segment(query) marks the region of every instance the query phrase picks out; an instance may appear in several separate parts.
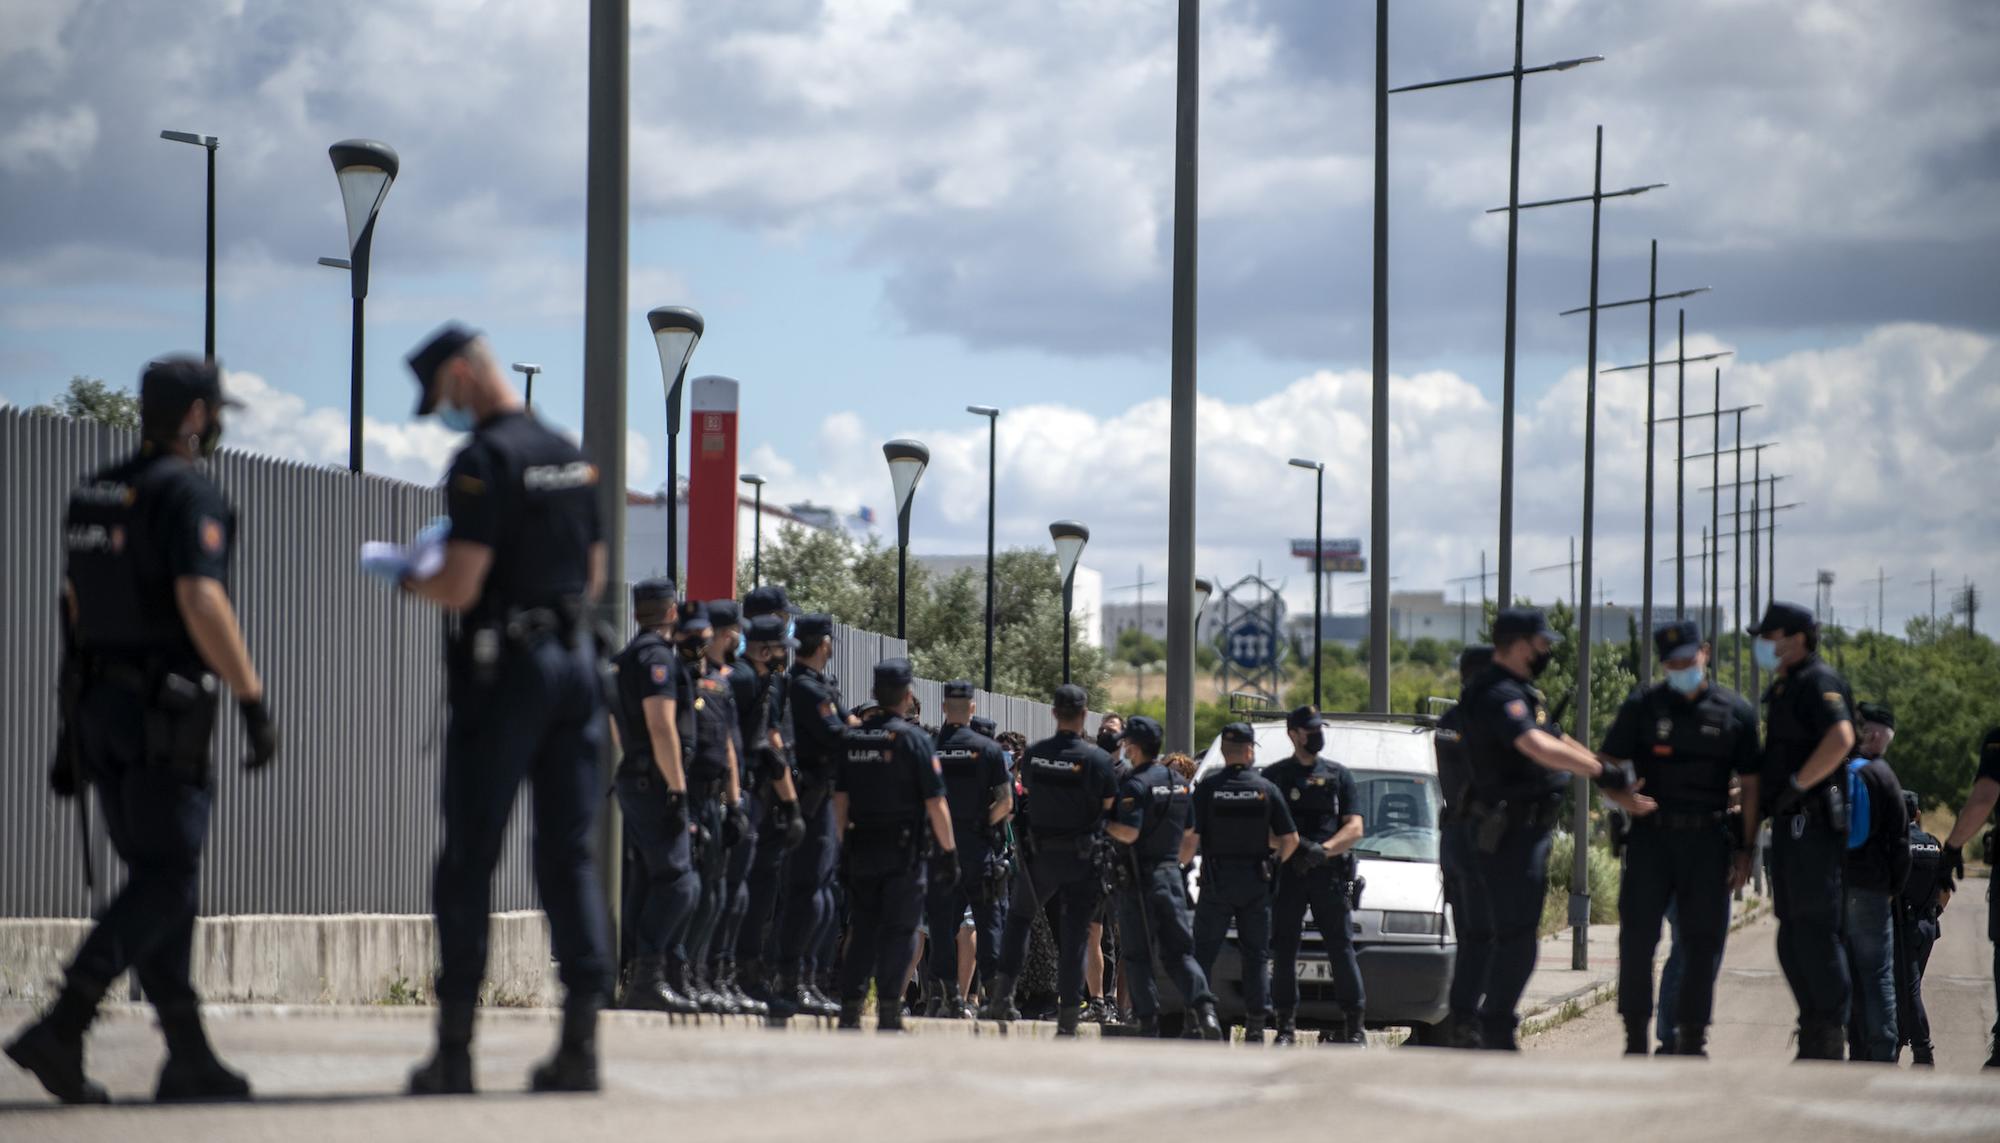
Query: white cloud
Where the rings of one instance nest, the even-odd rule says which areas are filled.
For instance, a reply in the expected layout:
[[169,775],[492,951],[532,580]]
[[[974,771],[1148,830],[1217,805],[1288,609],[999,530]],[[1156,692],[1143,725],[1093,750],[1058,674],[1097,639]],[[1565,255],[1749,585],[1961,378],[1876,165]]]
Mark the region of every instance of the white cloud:
[[27,173],[49,164],[72,174],[79,169],[95,146],[98,136],[98,124],[95,112],[88,105],[78,104],[62,112],[42,111],[31,113],[0,136],[0,168],[16,173]]
[[[309,406],[302,397],[274,386],[256,373],[226,371],[225,392],[245,405],[225,419],[225,442],[231,447],[313,464],[344,465],[348,462],[348,417],[346,411],[323,406]],[[436,483],[464,437],[444,429],[434,420],[387,422],[364,418],[364,468],[368,471],[426,484]]]

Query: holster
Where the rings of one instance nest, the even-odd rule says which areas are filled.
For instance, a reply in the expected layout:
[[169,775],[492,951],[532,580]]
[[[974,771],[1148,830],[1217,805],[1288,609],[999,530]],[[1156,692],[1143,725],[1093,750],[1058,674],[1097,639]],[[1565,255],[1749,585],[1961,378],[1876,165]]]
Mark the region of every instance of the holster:
[[192,677],[174,671],[162,674],[144,717],[145,761],[147,766],[166,769],[178,779],[201,787],[209,782],[209,747],[218,701],[214,677],[205,673]]
[[58,679],[58,735],[51,771],[68,774],[73,790],[80,794],[87,788],[89,777],[83,764],[82,751],[76,732],[83,690],[88,676],[88,659],[82,651],[66,647],[62,658]]
[[1613,810],[1608,815],[1607,831],[1610,851],[1614,857],[1622,857],[1626,849],[1631,829],[1631,821],[1624,813]]

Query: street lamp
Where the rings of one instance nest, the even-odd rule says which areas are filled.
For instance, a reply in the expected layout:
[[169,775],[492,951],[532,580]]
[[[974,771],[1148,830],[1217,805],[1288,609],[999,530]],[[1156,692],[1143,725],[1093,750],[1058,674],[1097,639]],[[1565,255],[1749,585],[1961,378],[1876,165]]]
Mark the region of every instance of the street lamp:
[[680,432],[682,391],[687,365],[704,331],[704,323],[700,314],[689,307],[664,306],[648,311],[647,321],[654,338],[660,361],[665,398],[668,440],[668,507],[667,536],[668,574],[679,582],[681,577],[678,559],[679,503],[678,476],[678,437]]
[[1313,567],[1314,579],[1313,679],[1313,705],[1317,708],[1321,702],[1322,680],[1321,652],[1322,648],[1323,614],[1322,586],[1324,581],[1323,518],[1324,463],[1313,460],[1294,458],[1288,462],[1291,466],[1315,472],[1316,483],[1314,553]]
[[1083,524],[1073,520],[1060,520],[1051,524],[1049,530],[1057,555],[1062,594],[1063,618],[1063,683],[1069,684],[1071,676],[1071,612],[1073,601],[1073,578],[1081,554],[1089,538],[1089,529]]
[[533,405],[533,387],[535,375],[542,371],[542,365],[530,363],[517,362],[512,364],[512,369],[523,374],[525,381],[525,397],[527,405],[532,409]]
[[1194,581],[1193,588],[1193,604],[1194,620],[1197,632],[1200,619],[1208,602],[1213,594],[1213,581],[1207,577],[1197,576]]
[[884,443],[883,452],[889,466],[896,503],[898,536],[897,639],[906,639],[906,575],[911,509],[916,488],[928,464],[930,456],[927,446],[913,440],[899,439]]
[[744,473],[739,478],[741,483],[752,486],[753,490],[753,588],[761,587],[761,506],[762,488],[766,482],[761,475],[754,473]]
[[215,239],[215,155],[220,140],[216,137],[177,131],[161,131],[162,140],[181,142],[204,147],[207,153],[205,324],[204,335],[205,359],[211,362],[215,359],[216,264]]
[[984,670],[983,689],[990,693],[993,687],[994,647],[996,612],[995,525],[997,485],[997,420],[1000,410],[996,407],[981,405],[968,405],[965,411],[989,419],[989,481],[986,574]]
[[351,138],[331,145],[328,152],[339,184],[347,226],[352,307],[349,447],[351,472],[362,471],[364,303],[367,292],[370,254],[378,211],[400,168],[397,153],[383,142]]

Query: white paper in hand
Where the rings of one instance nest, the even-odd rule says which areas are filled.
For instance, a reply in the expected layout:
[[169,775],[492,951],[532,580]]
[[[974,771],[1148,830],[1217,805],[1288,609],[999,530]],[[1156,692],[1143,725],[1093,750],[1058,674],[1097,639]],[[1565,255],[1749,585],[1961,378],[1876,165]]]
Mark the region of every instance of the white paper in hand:
[[420,537],[418,542],[412,545],[405,554],[407,559],[411,578],[417,580],[427,579],[437,574],[444,565],[446,537],[441,536]]

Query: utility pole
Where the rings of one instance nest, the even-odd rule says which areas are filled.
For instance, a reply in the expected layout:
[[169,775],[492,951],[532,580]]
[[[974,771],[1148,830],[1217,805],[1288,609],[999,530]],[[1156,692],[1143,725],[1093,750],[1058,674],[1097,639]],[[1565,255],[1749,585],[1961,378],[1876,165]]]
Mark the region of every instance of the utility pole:
[[1933,640],[1937,637],[1937,585],[1939,581],[1935,568],[1932,568],[1927,582],[1930,590],[1930,612],[1931,636]]
[[[1142,563],[1137,570],[1137,576],[1134,583],[1113,588],[1106,590],[1113,591],[1135,590],[1136,594],[1137,619],[1136,628],[1142,637],[1146,635],[1144,620],[1144,589],[1155,584],[1144,579],[1144,568]],[[1143,683],[1144,663],[1134,663],[1137,671],[1137,687],[1136,700],[1143,700]],[[1116,653],[1116,637],[1113,641],[1112,652]]]
[[[1175,462],[1169,474],[1168,585],[1168,647],[1165,748],[1173,753],[1192,750],[1195,621],[1196,427],[1196,293],[1200,1],[1179,0],[1177,35],[1172,288],[1171,297],[1169,445]],[[1387,411],[1377,399],[1376,420],[1382,421]]]
[[1884,568],[1878,565],[1878,576],[1861,580],[1862,583],[1874,583],[1877,587],[1877,600],[1875,624],[1875,629],[1880,633],[1886,633],[1886,624],[1884,606],[1885,595],[1884,586],[1891,577],[1887,577]]

